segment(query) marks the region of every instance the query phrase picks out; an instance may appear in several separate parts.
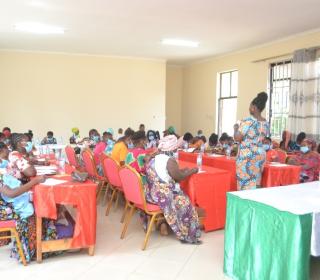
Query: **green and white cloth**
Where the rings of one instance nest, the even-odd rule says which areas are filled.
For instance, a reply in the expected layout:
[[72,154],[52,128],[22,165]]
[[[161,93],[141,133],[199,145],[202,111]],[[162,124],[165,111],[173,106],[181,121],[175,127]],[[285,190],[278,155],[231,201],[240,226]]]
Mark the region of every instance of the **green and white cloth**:
[[303,184],[227,193],[227,218],[225,230],[225,241],[224,272],[233,279],[246,280],[287,280],[298,280],[309,279],[310,254],[320,256],[320,182],[313,182]]

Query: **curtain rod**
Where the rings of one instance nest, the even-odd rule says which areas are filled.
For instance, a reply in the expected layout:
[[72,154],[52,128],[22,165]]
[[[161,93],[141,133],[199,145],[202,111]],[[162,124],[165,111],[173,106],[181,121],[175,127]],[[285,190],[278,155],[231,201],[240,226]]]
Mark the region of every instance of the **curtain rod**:
[[254,63],[265,62],[265,61],[274,59],[279,58],[291,56],[294,54],[292,53],[286,53],[284,54],[283,54],[275,56],[265,58],[257,60],[252,61],[252,63]]

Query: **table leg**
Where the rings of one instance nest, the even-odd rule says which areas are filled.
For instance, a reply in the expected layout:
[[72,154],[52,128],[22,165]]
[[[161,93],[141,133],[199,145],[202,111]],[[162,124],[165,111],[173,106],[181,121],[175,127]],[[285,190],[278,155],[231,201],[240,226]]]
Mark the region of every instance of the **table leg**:
[[36,239],[37,253],[36,251],[37,257],[37,262],[40,263],[42,262],[42,219],[41,217],[37,217],[36,220]]
[[94,255],[95,247],[96,246],[90,246],[88,249],[88,253],[91,257],[92,256]]

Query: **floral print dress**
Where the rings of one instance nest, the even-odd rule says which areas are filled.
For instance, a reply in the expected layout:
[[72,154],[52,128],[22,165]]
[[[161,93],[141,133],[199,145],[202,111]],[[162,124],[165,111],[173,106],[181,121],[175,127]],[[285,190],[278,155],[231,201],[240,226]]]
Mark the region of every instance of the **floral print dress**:
[[244,190],[247,189],[253,189],[260,184],[261,177],[266,157],[266,153],[263,147],[263,139],[269,135],[269,123],[265,121],[259,121],[252,116],[247,118],[242,121],[239,128],[239,132],[244,136],[239,146],[237,158],[236,163],[236,173],[238,185],[238,189]]
[[[12,220],[16,220],[16,229],[18,233],[22,246],[22,247],[27,263],[36,258],[36,220],[34,215],[27,218],[22,218],[15,212],[12,204],[4,201],[0,194],[0,221]],[[29,163],[19,152],[15,151],[10,153],[9,158],[9,164],[6,171],[7,173],[24,182],[29,180],[23,175],[23,171],[31,165]],[[43,240],[53,240],[57,239],[57,233],[55,225],[54,220],[46,219],[42,219],[42,230],[43,228],[42,237]],[[21,263],[20,257],[17,249],[16,242],[14,239],[12,248],[11,257],[18,259]],[[45,258],[51,255],[62,254],[59,252],[55,253],[49,253],[43,254],[44,259]],[[4,187],[3,186],[2,175],[0,178],[0,188]],[[0,246],[8,244],[7,240],[4,242],[0,243]]]
[[[147,163],[146,170],[147,181],[148,183],[146,190],[146,198],[148,202],[158,205],[160,207],[164,214],[166,221],[179,240],[190,243],[198,243],[201,233],[198,216],[196,210],[192,205],[189,198],[185,195],[181,189],[176,187],[175,181],[170,176],[168,181],[161,179],[158,173],[167,173],[166,164],[170,157],[163,155],[158,155]],[[163,161],[162,165],[163,171],[156,170],[156,161],[160,160]]]
[[139,148],[135,148],[131,150],[130,150],[127,155],[126,158],[125,163],[135,169],[141,176],[143,183],[146,184],[145,168],[145,164],[144,159],[146,155],[146,153],[145,149]]

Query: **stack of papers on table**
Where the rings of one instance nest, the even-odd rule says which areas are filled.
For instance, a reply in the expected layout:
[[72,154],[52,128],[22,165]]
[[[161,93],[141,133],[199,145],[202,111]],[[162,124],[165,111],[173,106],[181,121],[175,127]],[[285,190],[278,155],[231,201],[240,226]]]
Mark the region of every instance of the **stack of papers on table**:
[[37,175],[52,175],[57,173],[57,167],[52,165],[48,166],[35,166],[37,173]]
[[47,178],[45,182],[40,184],[42,185],[49,186],[53,186],[61,184],[67,182],[67,180],[63,180],[52,178]]
[[223,157],[226,155],[216,154],[208,154],[208,156],[213,157]]
[[276,162],[271,162],[270,164],[271,166],[280,167],[285,167],[289,165],[285,164]]

